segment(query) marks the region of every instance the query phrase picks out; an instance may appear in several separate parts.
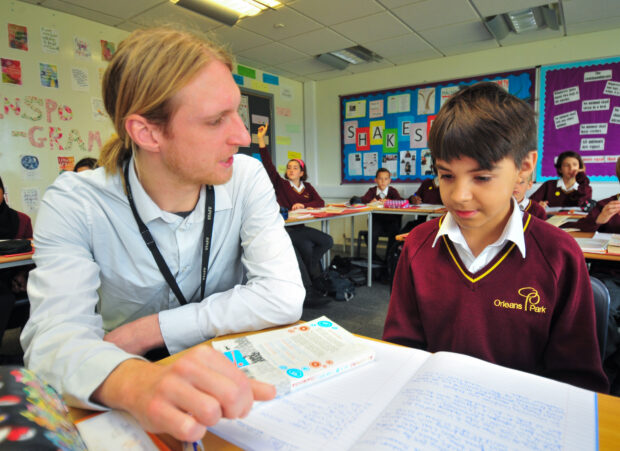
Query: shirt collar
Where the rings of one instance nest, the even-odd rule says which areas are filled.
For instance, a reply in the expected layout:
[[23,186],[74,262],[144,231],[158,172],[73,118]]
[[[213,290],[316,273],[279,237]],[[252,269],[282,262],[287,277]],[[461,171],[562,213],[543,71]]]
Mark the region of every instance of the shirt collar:
[[[516,199],[512,198],[512,202],[513,206],[511,215],[502,233],[496,242],[492,243],[490,246],[497,245],[506,241],[510,241],[516,244],[525,259],[526,253],[522,215],[521,211],[517,204]],[[450,240],[454,243],[458,243],[466,249],[470,251],[469,247],[458,225],[449,211],[443,221],[433,242],[432,247],[434,247],[439,238],[443,235],[447,235]]]
[[388,194],[389,188],[389,186],[382,190],[378,187],[376,189],[376,195],[379,196],[382,194],[383,194],[386,199]]
[[523,211],[528,207],[530,201],[529,200],[525,195],[523,199],[520,203],[519,201],[518,204],[519,208]]
[[567,192],[575,190],[577,190],[579,186],[580,185],[576,182],[571,186],[570,187],[566,187],[564,181],[562,177],[560,177],[557,182],[557,187]]
[[[140,182],[135,171],[134,159],[133,155],[129,162],[129,179],[136,208],[142,221],[146,224],[156,219],[160,218],[168,223],[173,223],[178,222],[181,217],[173,213],[162,210],[150,197],[146,192]],[[232,208],[232,204],[231,199],[225,185],[214,185],[215,205],[215,212]],[[200,191],[199,198],[196,205],[191,214],[186,217],[188,223],[200,222],[204,221],[206,188],[203,186]]]
[[289,180],[289,183],[294,190],[298,193],[301,193],[305,188],[303,181],[300,180],[300,184],[298,188],[293,182]]

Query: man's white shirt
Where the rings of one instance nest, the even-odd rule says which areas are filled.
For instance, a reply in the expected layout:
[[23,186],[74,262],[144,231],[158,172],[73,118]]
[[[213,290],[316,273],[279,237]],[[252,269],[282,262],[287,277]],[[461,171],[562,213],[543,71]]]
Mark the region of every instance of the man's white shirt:
[[206,190],[203,186],[195,209],[186,218],[160,209],[144,191],[131,165],[129,178],[138,213],[148,228],[188,304],[181,307],[158,268],[140,233],[129,206],[120,174],[107,176],[103,169],[61,175],[48,189],[41,202],[34,234],[36,268],[30,274],[28,290],[32,313],[21,337],[27,365],[58,389],[72,404],[93,408],[101,408],[89,401],[90,395],[123,360],[137,358],[102,340],[104,334],[123,324],[158,312],[160,328],[169,353],[174,353],[219,335],[259,329],[294,322],[301,316],[304,291],[294,251],[284,225],[270,180],[259,161],[244,155],[235,155],[232,180],[214,187],[215,211],[205,299],[200,299],[202,240]]

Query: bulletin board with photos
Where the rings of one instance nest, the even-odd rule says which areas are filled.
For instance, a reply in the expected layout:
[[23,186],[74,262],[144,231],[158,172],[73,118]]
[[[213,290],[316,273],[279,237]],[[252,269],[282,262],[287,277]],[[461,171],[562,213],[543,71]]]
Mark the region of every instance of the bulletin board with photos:
[[558,178],[554,163],[561,152],[571,150],[579,152],[586,166],[586,173],[592,181],[615,181],[615,164],[620,155],[620,57],[557,65],[542,66],[540,73],[540,116],[538,133],[539,155],[540,163],[537,168],[537,182]]
[[428,131],[436,114],[445,101],[462,86],[469,85],[482,81],[492,81],[498,83],[514,95],[534,105],[536,68],[517,71],[491,74],[475,77],[451,80],[363,93],[340,96],[341,132],[341,183],[367,183],[374,180],[377,169],[385,168],[390,171],[393,182],[412,182],[432,178],[432,166],[430,152],[427,146]]

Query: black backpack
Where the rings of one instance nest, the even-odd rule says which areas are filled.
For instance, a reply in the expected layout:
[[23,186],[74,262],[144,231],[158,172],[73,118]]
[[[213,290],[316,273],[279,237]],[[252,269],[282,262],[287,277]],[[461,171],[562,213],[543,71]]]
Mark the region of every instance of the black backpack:
[[313,280],[313,287],[319,291],[324,293],[332,297],[337,301],[349,301],[354,297],[355,291],[355,287],[352,281],[342,275],[337,271],[330,268],[323,272],[320,276]]

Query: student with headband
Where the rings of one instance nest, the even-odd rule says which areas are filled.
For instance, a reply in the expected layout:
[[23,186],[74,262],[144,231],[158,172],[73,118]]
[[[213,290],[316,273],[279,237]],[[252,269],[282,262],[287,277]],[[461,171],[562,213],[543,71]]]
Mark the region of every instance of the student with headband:
[[[272,160],[266,145],[264,137],[268,129],[268,123],[258,128],[258,137],[261,159],[274,187],[277,200],[281,207],[293,210],[308,208],[322,208],[325,204],[323,199],[307,180],[307,166],[302,159],[292,159],[288,161],[284,177],[280,176]],[[300,267],[303,281],[308,291],[311,284],[310,280],[319,276],[322,272],[320,261],[325,252],[333,246],[333,240],[331,236],[313,228],[301,225],[285,227],[303,263]],[[306,300],[306,307],[310,304],[308,294]]]

